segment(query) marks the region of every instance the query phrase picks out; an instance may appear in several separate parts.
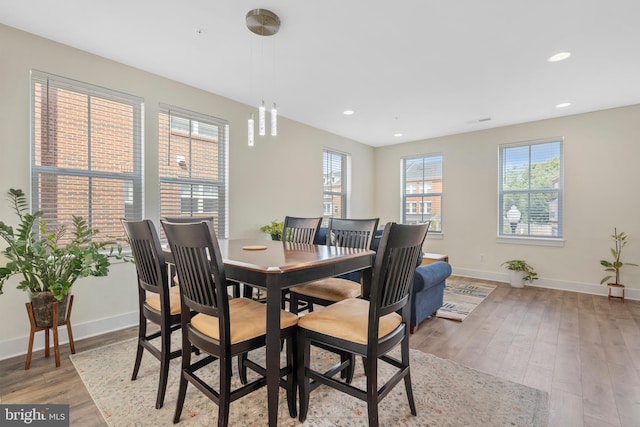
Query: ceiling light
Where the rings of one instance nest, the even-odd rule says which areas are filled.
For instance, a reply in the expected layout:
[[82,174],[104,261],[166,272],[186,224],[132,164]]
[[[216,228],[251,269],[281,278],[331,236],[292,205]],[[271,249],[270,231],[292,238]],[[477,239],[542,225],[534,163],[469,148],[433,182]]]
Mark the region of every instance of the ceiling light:
[[564,60],[570,57],[572,53],[568,52],[560,52],[556,54],[555,54],[548,58],[548,61],[551,62],[556,62]]
[[[253,33],[259,36],[272,36],[279,31],[280,23],[279,17],[271,11],[264,9],[255,9],[248,11],[245,18],[247,28]],[[266,111],[264,98],[258,108],[258,134],[262,136],[266,135]],[[271,110],[271,136],[277,136],[277,122],[278,116],[275,102],[273,102],[273,107]],[[255,122],[252,114],[248,121],[248,146],[254,146],[254,131],[253,127]],[[275,56],[274,58],[274,79],[275,77]]]
[[345,115],[353,115],[354,113],[354,111],[352,110],[346,110],[342,113]]
[[399,132],[396,132],[394,135],[394,137],[399,137],[403,136],[403,133]]
[[558,104],[557,103],[556,108],[565,108],[570,106],[572,104],[569,102],[566,102]]

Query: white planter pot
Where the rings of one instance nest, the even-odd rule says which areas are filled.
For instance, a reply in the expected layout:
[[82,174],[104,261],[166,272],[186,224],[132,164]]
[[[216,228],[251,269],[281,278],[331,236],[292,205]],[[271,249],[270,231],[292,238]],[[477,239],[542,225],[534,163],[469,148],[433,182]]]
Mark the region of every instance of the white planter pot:
[[525,273],[521,271],[509,270],[508,269],[509,278],[511,286],[517,288],[522,288],[526,285],[524,279]]
[[612,284],[608,284],[609,292],[609,297],[622,298],[624,301],[624,289],[625,289],[623,285]]

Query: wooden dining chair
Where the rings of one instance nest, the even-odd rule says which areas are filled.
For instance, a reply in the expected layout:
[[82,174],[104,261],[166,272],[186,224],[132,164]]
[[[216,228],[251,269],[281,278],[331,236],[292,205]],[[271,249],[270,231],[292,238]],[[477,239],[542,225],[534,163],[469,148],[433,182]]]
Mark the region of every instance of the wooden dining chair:
[[[410,378],[409,333],[410,315],[409,302],[417,260],[430,224],[406,225],[390,223],[385,226],[375,260],[369,299],[349,298],[303,316],[299,319],[297,341],[298,384],[300,391],[299,421],[305,421],[310,403],[310,392],[321,384],[329,386],[366,402],[367,406],[369,426],[378,427],[378,404],[403,378],[411,414],[417,415]],[[310,346],[316,346],[332,351],[341,356],[345,351],[362,356],[365,363],[366,388],[359,388],[335,377],[345,369],[353,368],[353,359],[344,359],[325,372],[320,372],[311,367]],[[380,388],[378,382],[378,365],[382,361],[397,370]],[[396,347],[400,345],[400,358],[387,354]]]
[[[177,404],[173,422],[177,423],[180,418],[186,395],[188,382],[194,385],[218,406],[218,426],[229,425],[229,405],[236,400],[266,385],[266,368],[248,358],[247,352],[266,346],[266,305],[247,298],[229,298],[227,291],[225,269],[217,238],[212,225],[206,222],[191,224],[168,223],[163,220],[162,224],[168,240],[177,271],[183,313],[193,310],[196,314],[192,316],[182,316],[182,339],[183,355]],[[280,370],[281,386],[286,389],[289,412],[292,417],[297,416],[293,342],[298,316],[282,310],[280,328],[281,337],[286,340],[287,364]],[[231,391],[232,359],[238,355],[239,371],[252,370],[259,375],[248,383],[246,376],[241,374],[242,386]],[[199,376],[198,370],[215,362],[219,371],[219,383],[217,389]],[[208,355],[202,359],[191,361],[191,345]]]
[[[181,310],[179,288],[170,286],[167,270],[167,266],[156,229],[151,220],[131,221],[121,219],[122,223],[130,244],[137,272],[139,317],[137,352],[132,376],[132,380],[136,380],[143,354],[145,349],[160,361],[160,376],[155,408],[160,409],[163,405],[167,383],[170,361],[181,355],[181,349],[171,351],[171,333],[181,327],[180,318]],[[147,333],[147,325],[148,321],[155,323],[161,329],[152,333]],[[155,346],[152,340],[161,337],[159,347]]]
[[[214,224],[214,216],[182,216],[178,217],[163,217],[164,221],[174,223],[197,223],[205,221]],[[231,287],[233,297],[240,297],[240,283],[230,280],[228,282],[228,286]]]
[[[297,314],[299,310],[300,302],[304,302],[309,311],[313,311],[313,304],[324,306],[349,298],[356,298],[362,296],[362,284],[355,281],[339,277],[332,277],[296,286],[290,289],[290,312]],[[373,238],[379,222],[379,218],[367,219],[350,219],[330,218],[326,236],[326,245],[329,246],[370,249],[372,244]]]
[[312,244],[322,221],[322,217],[314,218],[305,218],[286,216],[284,221],[283,228],[282,241],[296,243]]

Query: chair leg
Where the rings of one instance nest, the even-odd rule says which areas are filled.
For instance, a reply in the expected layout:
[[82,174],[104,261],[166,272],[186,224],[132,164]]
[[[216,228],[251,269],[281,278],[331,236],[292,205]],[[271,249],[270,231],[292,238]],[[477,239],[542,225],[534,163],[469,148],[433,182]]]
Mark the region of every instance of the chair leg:
[[296,338],[295,333],[287,339],[287,364],[291,369],[287,376],[286,385],[287,383],[287,398],[290,416],[294,419],[297,415],[297,405],[296,401],[297,387],[297,382],[296,357],[294,351],[296,347]]
[[180,377],[178,396],[173,422],[174,424],[179,422],[185,399],[188,384],[185,372],[189,367],[191,363],[191,357],[190,344],[184,336],[183,338]]
[[171,342],[171,335],[170,326],[167,321],[166,324],[162,325],[161,338],[160,367],[160,376],[155,409],[160,409],[163,405],[167,384],[170,364]]
[[219,384],[218,418],[218,427],[228,427],[230,403],[231,381],[231,361],[226,355],[219,358],[220,375]]
[[144,349],[142,345],[142,341],[145,340],[146,334],[146,329],[147,323],[142,313],[142,309],[140,306],[140,314],[138,336],[137,350],[134,368],[131,379],[132,381],[136,379],[138,374],[141,362]]
[[299,397],[299,411],[298,418],[300,422],[304,422],[307,416],[309,404],[310,382],[309,378],[306,374],[306,370],[310,368],[310,345],[306,340],[303,331],[296,336],[296,350],[295,354],[296,360],[297,377]]
[[407,367],[407,373],[404,378],[405,387],[407,395],[408,401],[412,415],[417,416],[417,412],[415,404],[412,390],[412,386],[410,374],[410,367],[409,344],[409,337],[405,335],[405,338],[401,344],[401,356],[402,364]]
[[237,356],[238,371],[240,380],[243,385],[247,384],[247,368],[245,362],[247,359],[247,353],[243,353]]
[[378,414],[378,405],[377,382],[377,364],[378,360],[376,357],[366,358],[367,386],[367,404],[369,427],[378,427],[379,423]]

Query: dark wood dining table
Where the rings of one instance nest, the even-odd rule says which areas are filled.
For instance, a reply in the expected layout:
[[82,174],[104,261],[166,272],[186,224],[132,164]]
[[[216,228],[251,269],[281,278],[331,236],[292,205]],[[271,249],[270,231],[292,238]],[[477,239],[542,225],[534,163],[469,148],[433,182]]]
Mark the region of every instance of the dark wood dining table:
[[[371,268],[375,252],[367,249],[346,248],[255,239],[234,239],[228,240],[220,239],[219,244],[225,266],[226,278],[268,290],[266,300],[267,308],[266,363],[269,426],[276,426],[278,414],[280,355],[280,315],[282,290],[301,284],[354,271],[363,270],[363,286],[367,289],[371,279]],[[170,252],[167,260],[171,262]]]

